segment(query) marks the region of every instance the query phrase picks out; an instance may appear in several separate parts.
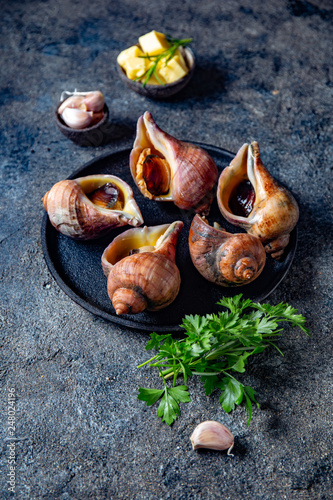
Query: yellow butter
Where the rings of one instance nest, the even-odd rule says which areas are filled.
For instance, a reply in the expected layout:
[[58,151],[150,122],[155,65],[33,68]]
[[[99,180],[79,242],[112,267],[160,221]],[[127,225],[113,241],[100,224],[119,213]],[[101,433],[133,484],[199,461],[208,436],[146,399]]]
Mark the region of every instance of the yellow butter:
[[177,49],[175,53],[175,55],[177,55],[179,56],[179,60],[181,65],[186,72],[188,72],[188,67],[187,65],[180,49]]
[[117,60],[118,64],[122,66],[122,67],[125,65],[128,58],[137,57],[137,56],[142,54],[143,56],[142,52],[138,46],[132,46],[124,50],[118,55]]
[[117,60],[118,64],[124,69],[128,78],[133,80],[142,76],[143,76],[147,69],[147,63],[145,58],[139,57],[144,55],[138,46],[133,46],[123,51],[118,55]]
[[166,83],[171,83],[184,77],[188,72],[187,68],[184,68],[185,62],[183,62],[179,55],[176,55],[165,64],[165,60],[161,60],[161,65],[158,69],[158,74],[164,79]]
[[154,30],[138,38],[139,43],[143,52],[151,55],[155,55],[159,54],[169,48],[170,46],[166,39],[165,34],[157,32]]
[[[147,71],[156,61],[156,57],[149,59],[142,57],[147,53],[152,56],[158,56],[167,50],[170,46],[164,34],[153,30],[139,38],[140,46],[132,46],[120,53],[117,58],[117,62],[123,69],[129,79],[134,80],[141,79],[142,82],[145,81],[145,75]],[[164,56],[157,64],[155,72],[146,83],[150,85],[161,85],[171,83],[184,77],[189,71],[181,50],[177,49],[172,59],[166,63],[168,56]]]
[[166,83],[162,75],[159,74],[158,69],[156,72],[159,79],[159,81],[154,74],[150,77],[147,83],[147,84],[152,85],[160,85],[160,86]]

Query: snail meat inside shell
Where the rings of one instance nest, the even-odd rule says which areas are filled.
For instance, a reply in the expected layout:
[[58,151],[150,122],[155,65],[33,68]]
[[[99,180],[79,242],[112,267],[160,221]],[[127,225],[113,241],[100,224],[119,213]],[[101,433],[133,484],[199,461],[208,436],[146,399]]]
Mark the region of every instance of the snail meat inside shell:
[[168,194],[171,177],[170,169],[167,161],[161,158],[157,155],[151,154],[151,148],[145,148],[140,155],[137,165],[137,177],[140,184],[146,191],[146,196],[152,198],[156,196],[164,195]]
[[255,192],[253,187],[250,181],[243,181],[236,187],[230,198],[229,205],[232,211],[236,215],[246,217],[251,213],[255,200]]
[[183,227],[183,221],[176,221],[171,224],[164,224],[159,226],[134,228],[126,231],[116,237],[104,251],[102,257],[102,265],[104,273],[107,277],[107,291],[117,314],[136,314],[145,310],[156,311],[166,307],[173,302],[178,294],[180,286],[180,272],[175,262],[176,246],[179,235]]
[[298,222],[299,210],[297,202],[289,190],[282,186],[268,171],[261,161],[259,146],[256,141],[249,144],[244,144],[240,149],[230,165],[223,170],[219,178],[217,193],[218,206],[225,219],[233,225],[242,227],[250,234],[258,237],[265,246],[265,251],[278,260],[283,254],[290,238],[290,233]]
[[107,209],[122,210],[124,205],[124,197],[123,193],[113,182],[108,182],[87,195],[90,200],[96,205],[100,206]]
[[93,239],[103,236],[112,229],[129,224],[133,226],[141,225],[143,220],[140,210],[134,199],[132,190],[128,184],[116,176],[99,174],[73,179],[64,180],[57,183],[43,196],[43,203],[52,225],[63,234],[78,239]]
[[173,201],[179,208],[187,210],[193,209],[198,213],[208,214],[215,192],[213,192],[218,176],[218,171],[215,162],[205,150],[195,145],[179,141],[159,128],[153,119],[152,115],[147,111],[139,119],[137,125],[137,134],[130,157],[130,166],[133,179],[143,195],[148,198],[158,201]]

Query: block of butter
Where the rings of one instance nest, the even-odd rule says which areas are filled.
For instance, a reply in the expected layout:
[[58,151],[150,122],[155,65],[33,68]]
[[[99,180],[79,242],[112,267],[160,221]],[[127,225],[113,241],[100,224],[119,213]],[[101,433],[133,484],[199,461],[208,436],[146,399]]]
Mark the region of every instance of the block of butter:
[[148,68],[147,65],[147,59],[140,57],[144,55],[138,46],[132,46],[127,49],[121,52],[118,56],[117,61],[120,66],[126,71],[126,75],[129,79],[134,80],[144,75]]
[[165,83],[171,83],[182,78],[186,75],[188,71],[185,63],[183,59],[180,54],[174,54],[176,55],[167,62],[165,60],[161,60],[159,64],[157,69],[158,75],[164,79]]
[[[160,73],[157,72],[157,77],[153,74],[150,77],[147,83],[149,85],[164,85],[166,82]],[[158,77],[158,79],[156,78]]]
[[[184,77],[189,71],[181,51],[178,47],[172,58],[168,60],[169,55],[165,52],[172,46],[167,41],[164,34],[154,30],[138,38],[140,46],[132,46],[120,53],[117,58],[118,64],[122,67],[125,72],[127,77],[132,80],[139,80],[149,85],[163,85],[171,83]],[[147,71],[154,65],[154,71],[146,82]],[[148,53],[149,58],[145,57]]]
[[161,53],[170,47],[170,45],[166,39],[165,34],[157,32],[154,30],[138,38],[141,49],[143,52],[152,55],[157,55]]

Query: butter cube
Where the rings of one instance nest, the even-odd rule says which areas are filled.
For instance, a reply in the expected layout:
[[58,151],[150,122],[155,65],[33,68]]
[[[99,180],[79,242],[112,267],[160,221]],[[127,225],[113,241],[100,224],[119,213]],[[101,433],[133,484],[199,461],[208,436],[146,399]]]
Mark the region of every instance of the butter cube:
[[168,43],[164,34],[157,32],[154,30],[138,38],[139,43],[143,52],[152,55],[157,55],[161,53],[170,47],[169,43]]
[[129,79],[134,80],[144,75],[147,69],[147,63],[145,58],[139,57],[144,55],[138,46],[133,46],[121,52],[118,56],[117,61],[119,65],[123,68],[126,73],[126,75]]
[[180,63],[183,68],[187,73],[188,71],[188,67],[186,63],[183,55],[180,49],[177,49],[175,53],[175,55],[178,55],[179,57]]
[[166,83],[171,83],[180,79],[184,77],[188,72],[187,68],[184,68],[183,65],[184,64],[179,55],[176,55],[165,64],[165,60],[160,62],[161,66],[158,67],[158,74],[164,79]]
[[154,74],[150,77],[147,83],[147,84],[152,85],[161,85],[166,83],[163,77],[159,74],[158,69],[157,71],[157,75],[159,79],[159,81]]

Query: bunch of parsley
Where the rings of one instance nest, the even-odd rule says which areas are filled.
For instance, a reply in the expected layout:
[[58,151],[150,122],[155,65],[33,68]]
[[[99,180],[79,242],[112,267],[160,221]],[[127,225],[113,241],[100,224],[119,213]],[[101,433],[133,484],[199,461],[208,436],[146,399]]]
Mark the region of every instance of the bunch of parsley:
[[[259,406],[255,396],[255,390],[242,384],[233,374],[245,373],[245,366],[249,357],[273,346],[282,354],[275,342],[281,334],[282,329],[279,324],[286,322],[298,327],[306,333],[305,318],[289,305],[282,303],[275,305],[254,303],[249,299],[242,299],[242,293],[232,298],[223,298],[217,303],[227,309],[217,314],[207,314],[206,316],[186,315],[181,326],[185,329],[185,339],[174,340],[171,334],[152,334],[146,346],[146,350],[156,349],[157,354],[139,366],[148,365],[157,369],[163,382],[163,389],[139,388],[138,399],[145,401],[148,407],[160,400],[157,415],[170,426],[180,413],[179,403],[190,402],[190,396],[186,385],[188,378],[194,375],[200,376],[207,396],[217,389],[221,392],[219,401],[223,409],[228,413],[244,401],[248,411],[248,425],[252,417],[252,404]],[[176,385],[179,374],[184,377],[184,385]],[[168,377],[174,380],[171,388],[167,383]]]

